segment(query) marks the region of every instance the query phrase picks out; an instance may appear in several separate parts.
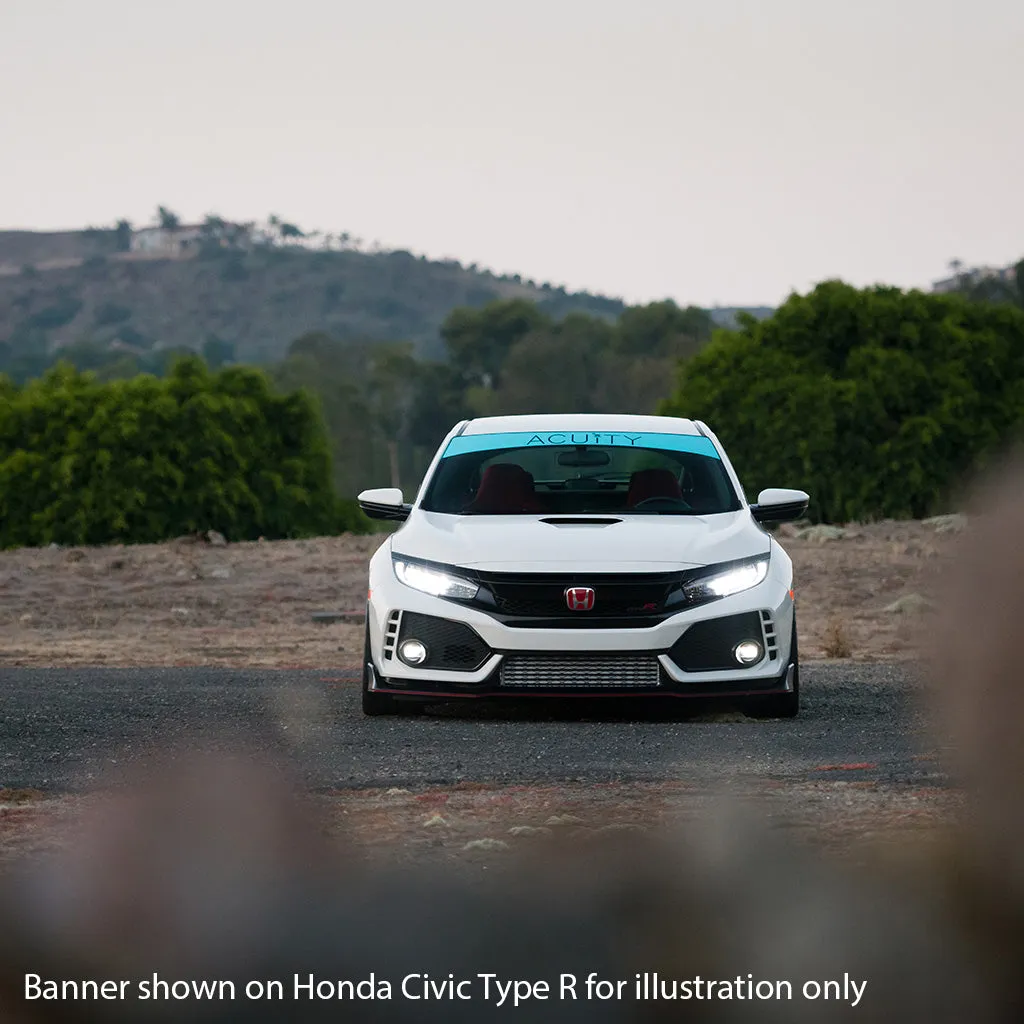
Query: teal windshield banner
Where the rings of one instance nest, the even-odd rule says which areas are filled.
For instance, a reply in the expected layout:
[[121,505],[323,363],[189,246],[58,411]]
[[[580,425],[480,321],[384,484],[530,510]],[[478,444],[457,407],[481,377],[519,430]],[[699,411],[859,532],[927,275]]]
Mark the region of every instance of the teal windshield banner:
[[693,453],[719,459],[719,454],[709,438],[699,435],[669,433],[608,431],[575,431],[510,432],[460,435],[450,441],[443,454],[443,458],[476,452],[523,448],[590,446],[625,447]]

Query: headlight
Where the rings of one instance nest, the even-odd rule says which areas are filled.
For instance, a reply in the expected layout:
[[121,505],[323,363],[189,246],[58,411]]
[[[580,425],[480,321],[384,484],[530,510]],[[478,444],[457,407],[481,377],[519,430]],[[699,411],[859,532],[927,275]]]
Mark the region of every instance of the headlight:
[[684,586],[684,593],[689,601],[694,602],[729,596],[751,588],[762,582],[766,577],[769,564],[768,556],[732,568],[723,572],[697,580]]
[[402,583],[412,588],[435,596],[451,598],[470,599],[475,597],[479,588],[477,584],[469,580],[416,563],[394,558],[393,563],[396,576]]

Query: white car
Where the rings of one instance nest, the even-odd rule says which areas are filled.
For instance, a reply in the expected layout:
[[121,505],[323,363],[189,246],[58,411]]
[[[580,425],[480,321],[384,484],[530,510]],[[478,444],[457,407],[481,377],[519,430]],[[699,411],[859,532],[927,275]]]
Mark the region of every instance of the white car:
[[481,698],[590,696],[684,698],[726,695],[770,716],[793,717],[799,710],[799,672],[791,558],[761,524],[801,518],[809,496],[800,490],[768,489],[749,506],[737,476],[716,436],[701,421],[657,416],[575,414],[477,418],[458,423],[441,444],[411,505],[397,488],[366,489],[357,498],[367,516],[403,522],[370,559],[362,706],[369,715],[400,714],[433,702]]

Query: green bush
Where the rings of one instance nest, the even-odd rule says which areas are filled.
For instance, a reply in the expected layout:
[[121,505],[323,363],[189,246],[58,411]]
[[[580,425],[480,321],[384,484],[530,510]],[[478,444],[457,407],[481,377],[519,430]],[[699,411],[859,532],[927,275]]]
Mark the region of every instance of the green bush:
[[233,540],[306,536],[369,528],[351,504],[340,502],[333,489],[327,440],[316,403],[303,391],[275,394],[262,370],[236,366],[211,374],[200,358],[180,358],[163,380],[147,375],[103,383],[64,364],[19,389],[0,377],[0,547],[154,541],[214,528]]
[[356,499],[338,498],[336,502],[331,534],[352,533],[367,533],[378,532],[379,525],[364,515],[360,508]]
[[824,522],[924,516],[943,509],[964,476],[1017,434],[1024,419],[1024,312],[1010,306],[976,303],[960,297],[881,287],[859,290],[839,282],[825,282],[807,296],[792,296],[770,319],[759,322],[746,318],[738,331],[717,331],[712,342],[680,368],[677,392],[660,407],[663,413],[703,419],[721,437],[751,498],[765,486],[800,486],[812,495],[811,515]]

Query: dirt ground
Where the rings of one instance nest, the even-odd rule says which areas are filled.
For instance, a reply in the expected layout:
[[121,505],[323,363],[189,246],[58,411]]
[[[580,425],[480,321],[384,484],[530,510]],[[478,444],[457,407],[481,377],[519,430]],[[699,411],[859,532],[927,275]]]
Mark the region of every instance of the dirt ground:
[[[207,665],[321,668],[356,665],[361,651],[367,560],[383,539],[381,535],[219,545],[187,539],[156,545],[0,551],[0,664],[35,666],[144,666]],[[855,660],[896,660],[914,655],[917,632],[926,623],[927,601],[959,523],[941,522],[889,522],[847,525],[839,537],[829,537],[830,528],[780,527],[778,537],[794,560],[802,657],[810,659],[849,657]],[[344,621],[318,625],[311,614],[323,611],[347,613]]]
[[[807,843],[837,859],[856,865],[889,861],[898,864],[906,849],[944,842],[964,802],[961,792],[936,787],[887,789],[868,781],[824,780],[800,783],[759,782],[739,792],[712,791],[684,782],[496,786],[474,782],[412,791],[402,788],[374,788],[318,794],[313,799],[321,831],[351,851],[416,864],[424,859],[490,862],[508,856],[521,856],[546,843],[584,843],[611,833],[684,830],[729,806],[733,812],[750,814],[799,844]],[[86,796],[48,795],[34,790],[0,789],[0,865],[24,855],[56,850],[73,842],[76,826],[105,796],[101,793]]]

